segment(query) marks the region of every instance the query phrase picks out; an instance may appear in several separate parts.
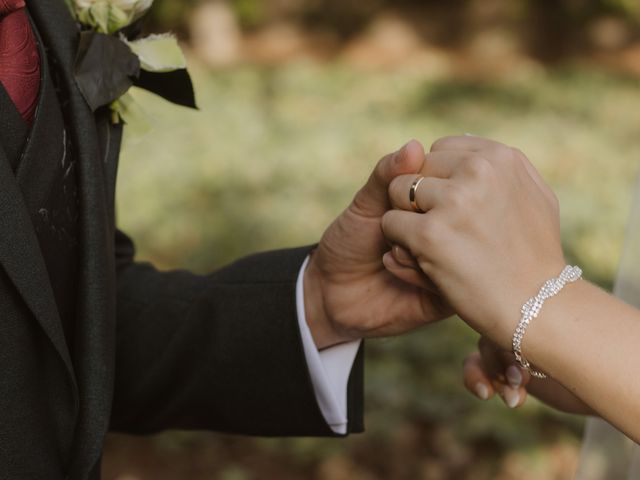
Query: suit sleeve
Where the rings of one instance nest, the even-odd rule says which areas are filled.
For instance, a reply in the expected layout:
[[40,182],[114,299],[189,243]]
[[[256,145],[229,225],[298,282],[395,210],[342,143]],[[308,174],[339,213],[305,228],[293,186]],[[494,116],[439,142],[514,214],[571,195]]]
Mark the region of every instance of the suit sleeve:
[[[132,433],[150,433],[167,429],[203,429],[264,436],[335,436],[324,419],[316,400],[304,354],[296,312],[296,281],[300,267],[312,247],[268,252],[247,257],[209,275],[199,275],[183,270],[160,272],[151,265],[134,261],[135,250],[130,238],[117,231],[116,241],[117,281],[117,327],[115,388],[111,423],[114,430]],[[363,353],[361,348],[354,363],[347,389],[348,433],[363,431]]]

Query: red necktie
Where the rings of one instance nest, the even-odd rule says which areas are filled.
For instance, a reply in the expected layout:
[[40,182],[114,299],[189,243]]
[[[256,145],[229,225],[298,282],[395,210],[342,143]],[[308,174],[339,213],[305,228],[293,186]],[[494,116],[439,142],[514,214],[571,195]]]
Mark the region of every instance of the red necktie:
[[24,119],[30,124],[35,112],[40,84],[40,61],[36,42],[27,13],[24,0],[0,0],[0,81],[15,104]]

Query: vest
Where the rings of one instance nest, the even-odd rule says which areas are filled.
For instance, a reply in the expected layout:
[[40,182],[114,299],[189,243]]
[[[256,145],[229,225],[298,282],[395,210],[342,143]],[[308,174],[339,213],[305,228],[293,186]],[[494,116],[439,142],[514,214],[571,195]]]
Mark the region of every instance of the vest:
[[0,114],[11,120],[7,123],[12,126],[1,133],[0,138],[10,160],[30,215],[47,269],[70,352],[73,350],[77,293],[79,244],[78,231],[78,193],[76,157],[70,137],[67,133],[60,103],[51,71],[47,63],[41,40],[38,38],[41,62],[41,84],[36,114],[30,132],[5,90],[0,85]]

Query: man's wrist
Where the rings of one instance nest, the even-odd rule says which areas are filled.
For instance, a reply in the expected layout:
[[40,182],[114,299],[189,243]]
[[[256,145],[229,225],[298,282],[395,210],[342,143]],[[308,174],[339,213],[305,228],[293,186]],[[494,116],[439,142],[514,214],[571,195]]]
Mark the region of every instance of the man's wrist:
[[349,340],[340,335],[336,330],[332,321],[326,311],[324,293],[323,274],[314,260],[315,252],[313,252],[310,258],[306,269],[304,272],[304,303],[306,320],[316,346],[320,350],[331,347]]

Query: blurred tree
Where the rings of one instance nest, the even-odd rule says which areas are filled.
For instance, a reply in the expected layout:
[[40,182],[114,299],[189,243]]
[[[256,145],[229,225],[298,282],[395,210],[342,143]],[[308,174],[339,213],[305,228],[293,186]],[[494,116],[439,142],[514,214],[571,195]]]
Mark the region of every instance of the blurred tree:
[[253,30],[274,22],[287,22],[299,25],[308,31],[330,32],[339,42],[346,42],[366,29],[381,13],[392,12],[413,25],[430,42],[455,47],[477,22],[475,17],[491,15],[494,10],[502,12],[495,21],[509,27],[519,35],[530,54],[543,62],[555,62],[577,53],[582,53],[598,46],[589,40],[589,26],[601,18],[615,18],[619,20],[618,27],[637,29],[640,25],[640,2],[633,0],[493,0],[489,2],[479,2],[475,0],[451,0],[445,3],[436,0],[190,0],[157,0],[150,15],[148,27],[151,31],[173,30],[183,37],[188,37],[187,20],[190,13],[200,2],[226,2],[233,8],[243,29]]
[[231,4],[238,16],[238,18],[241,24],[246,27],[253,27],[258,25],[265,19],[266,11],[265,2],[258,0],[232,0]]

